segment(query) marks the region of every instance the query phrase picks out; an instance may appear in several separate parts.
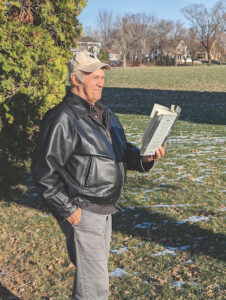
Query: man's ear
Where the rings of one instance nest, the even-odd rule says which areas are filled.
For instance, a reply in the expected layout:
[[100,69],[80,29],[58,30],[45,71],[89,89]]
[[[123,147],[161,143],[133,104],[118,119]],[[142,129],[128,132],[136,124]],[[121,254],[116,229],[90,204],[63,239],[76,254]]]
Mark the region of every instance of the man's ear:
[[72,83],[74,86],[78,86],[81,82],[80,81],[77,77],[76,74],[72,73],[71,75],[70,73],[70,78]]

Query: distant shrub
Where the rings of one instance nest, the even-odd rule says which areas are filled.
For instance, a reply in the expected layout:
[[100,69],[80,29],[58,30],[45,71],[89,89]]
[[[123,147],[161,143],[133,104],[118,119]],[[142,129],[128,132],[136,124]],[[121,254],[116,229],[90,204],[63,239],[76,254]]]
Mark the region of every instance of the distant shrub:
[[106,50],[102,48],[101,48],[99,52],[98,57],[101,61],[108,61],[108,55]]

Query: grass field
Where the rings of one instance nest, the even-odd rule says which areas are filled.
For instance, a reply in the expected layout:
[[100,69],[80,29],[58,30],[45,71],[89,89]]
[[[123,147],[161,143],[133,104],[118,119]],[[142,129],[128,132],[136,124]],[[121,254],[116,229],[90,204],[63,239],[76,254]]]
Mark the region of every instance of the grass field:
[[[225,229],[225,157],[226,67],[214,66],[210,67],[203,66],[199,67],[138,68],[118,69],[106,73],[106,88],[104,92],[104,103],[117,113],[125,129],[128,140],[140,147],[143,132],[147,123],[148,116],[154,103],[169,105],[173,103],[180,105],[183,112],[168,140],[167,151],[163,159],[157,162],[149,173],[128,172],[127,182],[120,201],[122,211],[113,216],[113,231],[109,264],[110,280],[110,300],[173,299],[225,299],[225,262],[226,258],[225,251],[226,242]],[[69,299],[73,282],[74,268],[67,256],[64,238],[54,218],[42,210],[42,204],[33,186],[29,172],[22,174],[21,183],[13,186],[11,192],[11,202],[0,201],[0,228],[1,232],[0,277],[2,299]]]

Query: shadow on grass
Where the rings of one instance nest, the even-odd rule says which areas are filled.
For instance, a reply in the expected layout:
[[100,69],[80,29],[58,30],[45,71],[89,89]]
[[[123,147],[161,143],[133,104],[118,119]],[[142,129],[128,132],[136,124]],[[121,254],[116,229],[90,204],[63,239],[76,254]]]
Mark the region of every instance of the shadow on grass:
[[0,284],[0,299],[5,300],[19,300],[22,298],[19,298],[11,293],[9,290]]
[[170,107],[171,104],[179,105],[182,109],[180,120],[188,121],[198,123],[220,124],[218,125],[226,124],[225,112],[226,112],[226,92],[211,92],[168,90],[138,89],[140,88],[111,88],[105,87],[103,91],[103,96],[101,102],[109,107],[113,112],[127,114],[150,115],[154,103],[156,103]]
[[18,163],[16,163],[11,161],[6,157],[0,157],[0,187],[1,185],[0,192],[0,201],[4,201],[9,202],[14,200],[14,197],[16,197],[21,194],[21,191],[20,186],[26,184],[26,175],[27,177],[25,165]]
[[[133,210],[126,208],[121,212],[113,216],[113,230],[121,232],[123,234],[130,236],[137,237],[142,241],[146,241],[155,242],[165,247],[179,247],[188,246],[186,251],[190,252],[191,256],[198,255],[202,255],[225,261],[226,257],[225,253],[226,235],[214,233],[212,230],[201,228],[198,224],[190,223],[178,224],[176,220],[163,213],[160,213],[140,207]],[[136,228],[137,223],[142,225],[142,222],[146,222],[146,228]],[[139,217],[134,217],[134,215],[139,215]]]
[[[224,261],[226,260],[225,251],[226,235],[215,233],[210,229],[201,228],[198,224],[192,223],[177,224],[177,220],[164,213],[160,213],[156,212],[151,208],[134,207],[134,210],[120,204],[123,210],[113,216],[113,230],[118,231],[126,235],[136,237],[142,240],[155,242],[165,247],[169,246],[173,247],[188,246],[190,247],[186,250],[192,255],[202,255],[212,257],[212,258]],[[41,199],[37,195],[32,185],[30,189],[23,195],[13,200],[17,203],[17,204],[28,207],[34,208],[38,210],[45,211],[45,209]],[[142,224],[142,222],[154,223],[153,227],[157,227],[157,229],[152,229],[152,225],[145,229],[136,228],[136,224]],[[174,190],[179,188],[173,185],[163,185],[161,188]],[[207,216],[211,218],[216,213],[209,211]],[[138,217],[134,217],[134,215],[139,215]],[[154,184],[151,188],[155,188]],[[207,225],[209,221],[205,221]],[[134,203],[135,206],[138,203]]]

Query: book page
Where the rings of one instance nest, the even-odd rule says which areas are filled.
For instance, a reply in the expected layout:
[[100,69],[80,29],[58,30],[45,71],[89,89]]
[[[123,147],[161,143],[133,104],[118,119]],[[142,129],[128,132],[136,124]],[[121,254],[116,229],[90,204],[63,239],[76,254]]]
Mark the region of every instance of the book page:
[[174,123],[177,118],[177,114],[164,114],[158,117],[159,118],[157,123],[154,124],[157,125],[153,127],[152,130],[149,135],[148,138],[146,136],[146,140],[143,144],[141,150],[141,155],[154,155],[157,148],[162,145]]
[[145,131],[142,139],[142,143],[146,143],[145,142],[148,138],[150,136],[150,132],[153,126],[156,121],[157,117],[157,112],[154,112],[156,113],[152,116],[154,117],[150,117],[148,123],[148,124]]
[[157,110],[158,113],[159,114],[165,111],[166,112],[171,112],[171,110],[169,108],[155,103],[152,110],[150,117],[152,118]]

